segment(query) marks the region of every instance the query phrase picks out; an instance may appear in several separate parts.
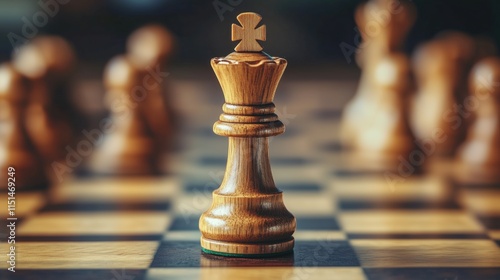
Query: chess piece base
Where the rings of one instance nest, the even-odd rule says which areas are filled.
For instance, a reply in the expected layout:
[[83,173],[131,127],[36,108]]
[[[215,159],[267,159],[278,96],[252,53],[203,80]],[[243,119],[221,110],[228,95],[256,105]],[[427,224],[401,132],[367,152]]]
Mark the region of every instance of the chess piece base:
[[252,244],[229,242],[213,240],[201,237],[201,241],[202,251],[209,254],[233,257],[270,257],[287,254],[293,252],[294,243],[294,239],[292,236],[290,239],[276,243]]

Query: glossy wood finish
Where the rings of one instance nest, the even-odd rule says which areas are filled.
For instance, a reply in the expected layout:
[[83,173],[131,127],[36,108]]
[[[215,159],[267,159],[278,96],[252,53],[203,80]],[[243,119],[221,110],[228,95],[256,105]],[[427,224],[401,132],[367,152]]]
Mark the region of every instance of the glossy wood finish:
[[214,132],[219,135],[229,137],[228,161],[224,178],[220,187],[213,194],[212,206],[200,217],[201,244],[203,248],[217,254],[244,255],[256,255],[281,253],[291,251],[294,245],[293,233],[296,226],[295,218],[284,206],[282,194],[276,187],[272,176],[268,152],[268,137],[284,133],[284,125],[278,119],[273,102],[276,89],[287,64],[285,59],[270,57],[264,53],[252,52],[235,52],[226,57],[212,59],[211,64],[220,83],[225,97],[224,112],[214,126]]
[[257,52],[262,51],[262,48],[256,40],[262,41],[266,41],[266,27],[267,26],[263,25],[257,28],[257,26],[261,20],[261,16],[255,13],[248,13],[242,13],[236,17],[242,26],[232,24],[232,41],[236,41],[241,40],[241,42],[236,46],[234,50],[238,52]]

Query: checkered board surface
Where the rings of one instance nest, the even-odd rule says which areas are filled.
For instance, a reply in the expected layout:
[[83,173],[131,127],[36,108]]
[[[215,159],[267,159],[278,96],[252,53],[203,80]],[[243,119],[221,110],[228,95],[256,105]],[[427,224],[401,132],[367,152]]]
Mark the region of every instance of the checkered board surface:
[[[267,259],[227,258],[203,254],[199,244],[198,217],[211,204],[211,193],[220,183],[225,166],[227,151],[227,139],[213,134],[210,129],[220,113],[224,99],[215,79],[206,81],[176,81],[171,103],[183,120],[175,153],[168,157],[168,175],[152,178],[68,178],[47,193],[17,193],[17,273],[6,271],[5,253],[8,247],[3,237],[0,279],[72,279],[134,280],[185,279],[456,279],[500,279],[500,188],[458,186],[438,174],[425,174],[409,178],[392,187],[378,173],[350,172],[341,159],[337,132],[342,107],[355,91],[356,81],[282,81],[276,97],[277,112],[287,127],[285,134],[271,139],[271,159],[275,182],[284,193],[286,207],[297,217],[296,245],[293,255]],[[2,206],[2,221],[7,213]],[[7,201],[3,193],[0,201]]]

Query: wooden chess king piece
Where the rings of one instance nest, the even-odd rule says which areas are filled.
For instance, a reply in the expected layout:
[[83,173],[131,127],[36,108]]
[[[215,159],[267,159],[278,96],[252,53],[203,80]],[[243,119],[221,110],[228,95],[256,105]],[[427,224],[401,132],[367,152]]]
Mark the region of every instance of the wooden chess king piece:
[[278,120],[273,102],[276,88],[287,64],[285,59],[273,57],[261,52],[262,48],[255,40],[265,40],[265,26],[257,27],[262,17],[254,13],[242,13],[237,18],[243,27],[232,24],[232,41],[241,40],[234,52],[223,58],[213,58],[211,64],[220,83],[225,97],[224,112],[214,126],[214,132],[219,135],[229,137],[228,160],[224,179],[220,187],[213,192],[213,202],[211,208],[201,215],[199,226],[202,234],[201,243],[204,252],[221,255],[243,257],[282,254],[293,250],[294,240],[292,236],[296,226],[295,218],[286,208],[283,202],[281,191],[276,188],[273,180],[268,153],[268,137],[284,133],[284,124]]

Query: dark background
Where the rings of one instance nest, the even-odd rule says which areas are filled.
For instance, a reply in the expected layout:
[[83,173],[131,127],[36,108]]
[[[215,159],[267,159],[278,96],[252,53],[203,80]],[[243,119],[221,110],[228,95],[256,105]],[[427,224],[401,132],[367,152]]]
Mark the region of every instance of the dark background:
[[[135,29],[146,23],[161,23],[170,29],[178,38],[178,48],[172,62],[173,67],[179,66],[194,67],[208,64],[209,59],[215,56],[223,56],[229,53],[235,45],[230,39],[230,24],[236,21],[235,17],[241,12],[252,11],[261,14],[268,30],[266,42],[262,43],[264,50],[272,55],[287,58],[291,65],[307,66],[321,64],[355,65],[347,61],[338,45],[343,42],[353,46],[356,35],[353,17],[354,9],[362,0],[311,0],[307,1],[287,0],[216,0],[232,9],[224,12],[222,19],[214,7],[214,0],[58,0],[61,2],[70,1],[66,4],[58,4],[60,10],[53,17],[49,15],[47,24],[37,29],[37,34],[57,34],[63,36],[73,44],[81,61],[86,63],[103,64],[112,57],[124,52],[126,37]],[[479,35],[493,38],[496,44],[500,44],[500,1],[486,0],[414,0],[418,10],[418,19],[407,40],[406,51],[411,52],[418,43],[430,39],[441,31],[451,29],[460,30],[475,36]],[[0,0],[0,61],[5,61],[9,59],[13,49],[7,35],[12,32],[22,37],[23,18],[32,23],[37,12],[44,11],[40,3],[57,3],[56,0]]]

